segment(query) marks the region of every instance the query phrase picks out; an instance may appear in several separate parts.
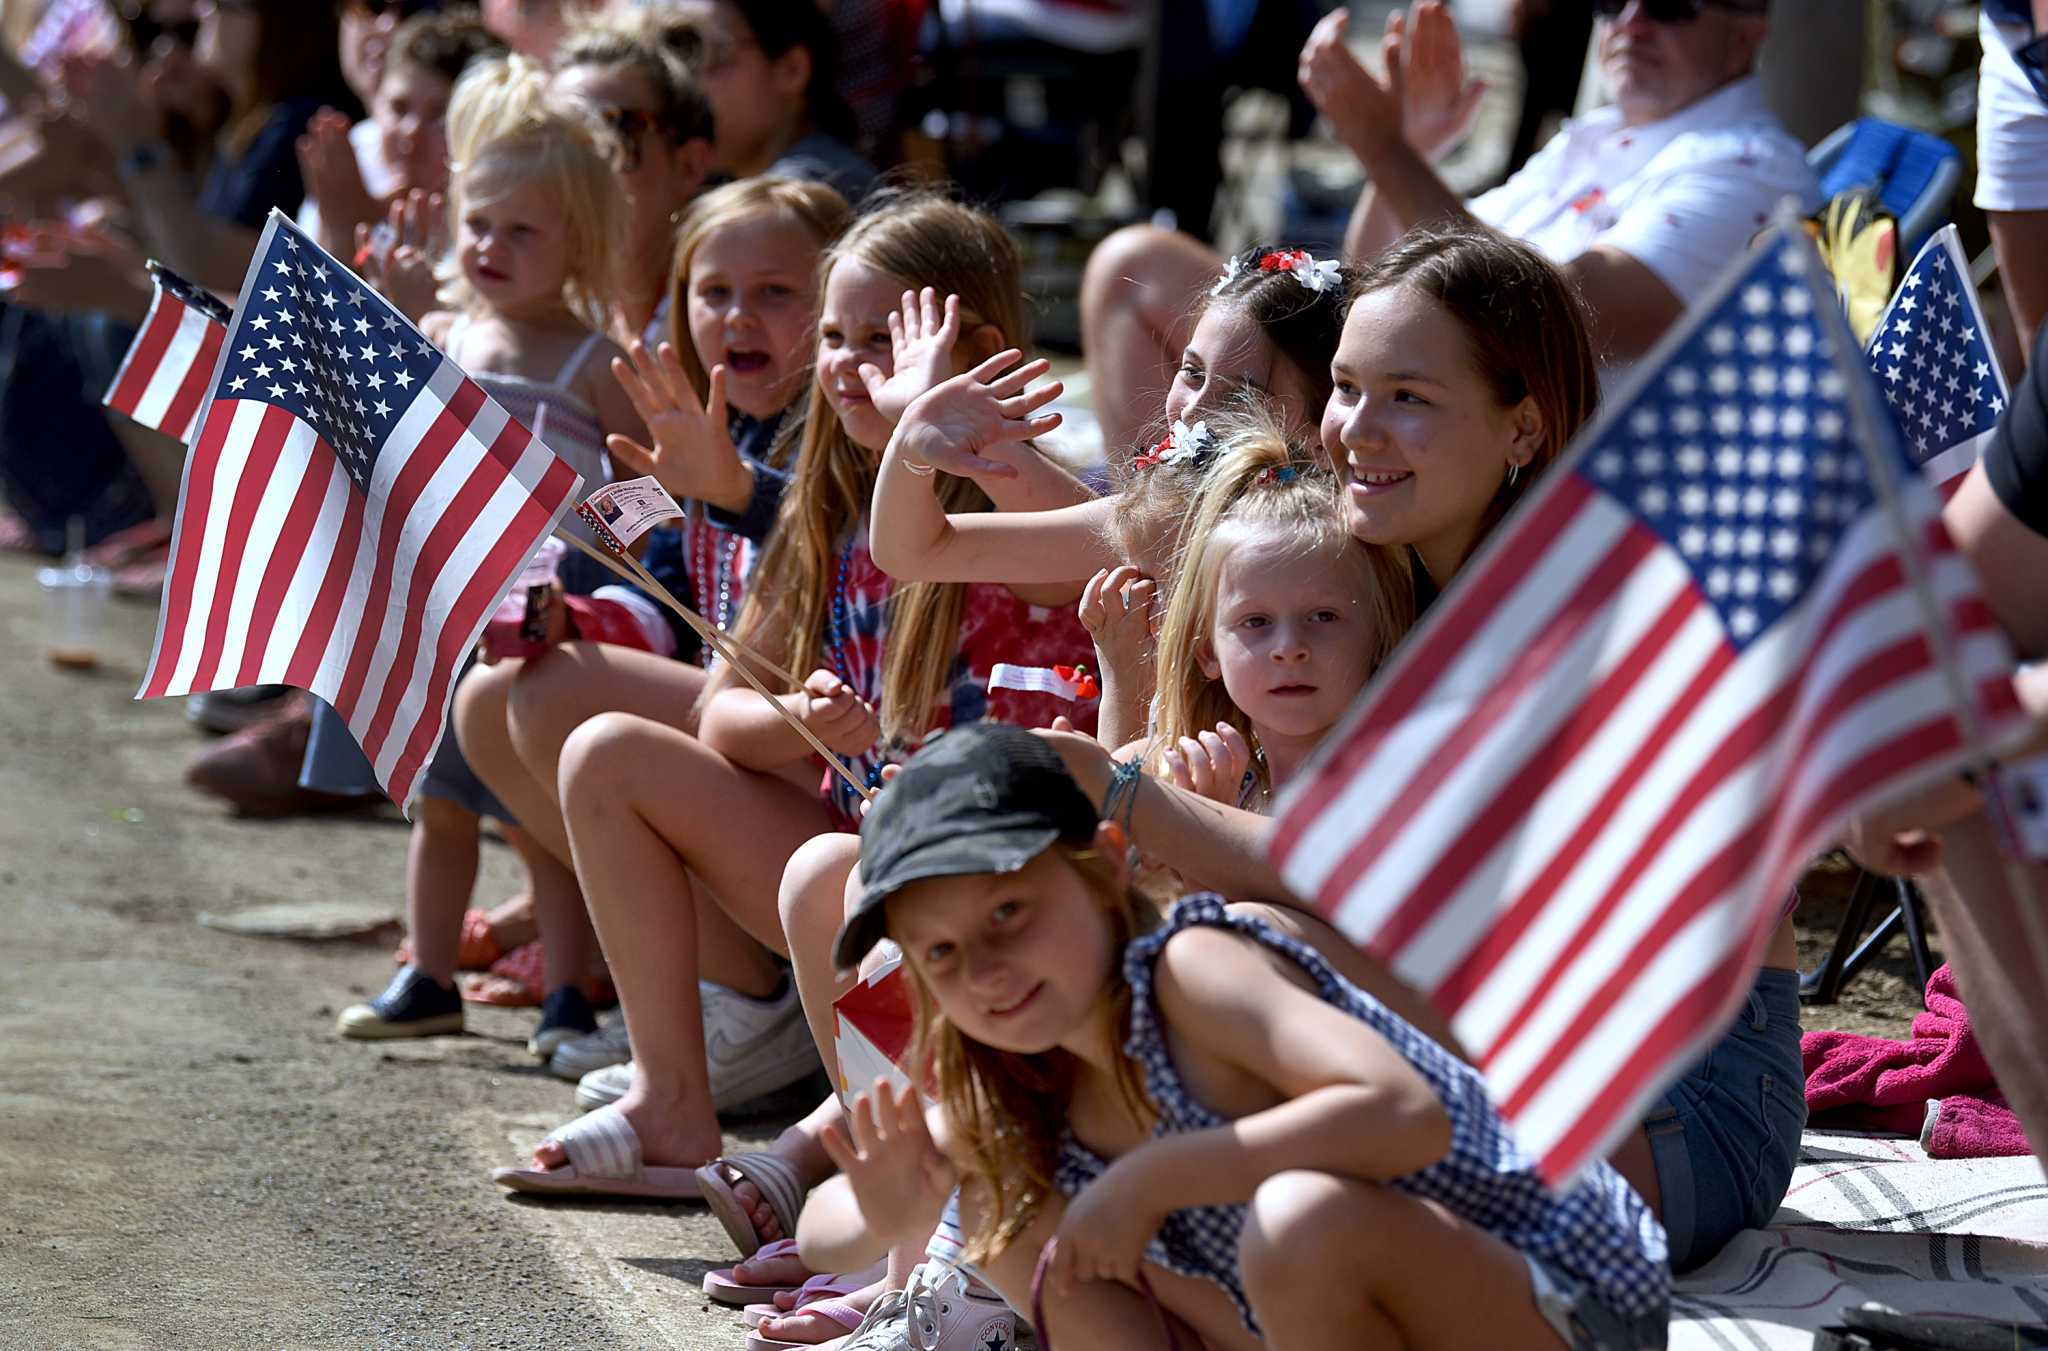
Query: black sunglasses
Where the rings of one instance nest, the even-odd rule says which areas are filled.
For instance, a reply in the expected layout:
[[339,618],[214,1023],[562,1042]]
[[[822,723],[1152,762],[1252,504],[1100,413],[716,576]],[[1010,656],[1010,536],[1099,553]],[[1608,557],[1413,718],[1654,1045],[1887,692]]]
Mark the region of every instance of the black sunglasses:
[[[1665,24],[1684,24],[1696,20],[1704,9],[1711,6],[1749,14],[1763,14],[1767,7],[1767,0],[1638,0],[1643,14],[1650,21]],[[1610,19],[1620,16],[1627,7],[1629,0],[1594,0],[1593,9],[1599,17]]]

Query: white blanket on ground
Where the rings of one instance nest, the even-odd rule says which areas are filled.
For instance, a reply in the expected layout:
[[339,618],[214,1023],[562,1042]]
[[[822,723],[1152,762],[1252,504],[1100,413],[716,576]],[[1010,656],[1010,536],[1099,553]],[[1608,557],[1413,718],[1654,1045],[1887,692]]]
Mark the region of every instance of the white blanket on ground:
[[1809,1351],[1815,1329],[1840,1321],[1840,1309],[1873,1301],[1907,1312],[2048,1323],[2048,1182],[2038,1159],[1932,1160],[1911,1141],[1809,1131],[1786,1202],[1768,1229],[1742,1233],[1712,1263],[1681,1278],[1674,1293],[1671,1351]]

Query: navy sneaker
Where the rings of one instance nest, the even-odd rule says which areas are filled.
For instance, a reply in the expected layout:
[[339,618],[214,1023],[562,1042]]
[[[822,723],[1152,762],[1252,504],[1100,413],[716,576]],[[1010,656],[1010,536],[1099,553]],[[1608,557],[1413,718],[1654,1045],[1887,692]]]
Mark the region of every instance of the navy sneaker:
[[354,1039],[387,1039],[460,1034],[465,1026],[460,992],[452,985],[443,986],[412,966],[401,967],[385,990],[370,1002],[345,1008],[336,1020],[339,1035]]
[[595,1010],[581,989],[573,984],[557,988],[546,995],[543,1002],[540,1023],[528,1043],[529,1052],[544,1061],[550,1060],[558,1048],[566,1042],[596,1032],[598,1025]]

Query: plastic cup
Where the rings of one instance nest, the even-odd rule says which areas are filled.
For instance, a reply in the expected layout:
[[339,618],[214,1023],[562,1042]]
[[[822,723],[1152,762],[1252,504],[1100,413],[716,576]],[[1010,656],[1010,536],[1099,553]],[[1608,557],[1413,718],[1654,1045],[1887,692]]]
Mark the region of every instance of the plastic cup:
[[45,601],[47,655],[54,665],[73,669],[88,669],[98,666],[111,588],[111,575],[106,571],[80,562],[60,567],[46,567],[37,574]]

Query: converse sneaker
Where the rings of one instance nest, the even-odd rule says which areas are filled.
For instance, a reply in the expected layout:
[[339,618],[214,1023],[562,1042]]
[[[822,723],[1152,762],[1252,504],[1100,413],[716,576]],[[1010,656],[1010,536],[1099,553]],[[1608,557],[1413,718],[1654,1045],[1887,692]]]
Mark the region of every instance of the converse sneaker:
[[353,1005],[343,1010],[336,1021],[338,1034],[353,1039],[385,1039],[460,1034],[465,1026],[460,995],[453,986],[443,986],[410,965],[398,969],[386,989],[368,1003]]
[[557,1045],[549,1059],[547,1070],[556,1077],[576,1081],[594,1069],[629,1061],[632,1055],[625,1020],[621,1016],[607,1026],[589,1034],[570,1037]]
[[913,1271],[907,1290],[887,1292],[872,1305],[862,1323],[839,1346],[839,1351],[1035,1351],[1035,1340],[1017,1317],[999,1297],[970,1292],[965,1274],[948,1265],[930,1259]]
[[769,999],[755,999],[710,982],[700,982],[709,1084],[716,1108],[725,1109],[797,1082],[818,1069],[820,1063],[794,982],[785,978],[781,991]]

